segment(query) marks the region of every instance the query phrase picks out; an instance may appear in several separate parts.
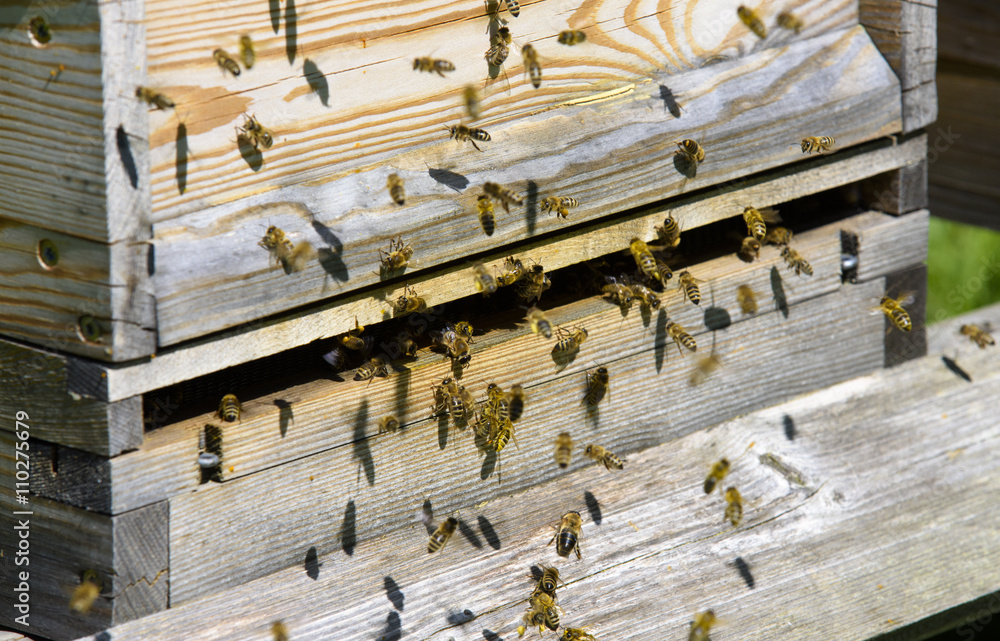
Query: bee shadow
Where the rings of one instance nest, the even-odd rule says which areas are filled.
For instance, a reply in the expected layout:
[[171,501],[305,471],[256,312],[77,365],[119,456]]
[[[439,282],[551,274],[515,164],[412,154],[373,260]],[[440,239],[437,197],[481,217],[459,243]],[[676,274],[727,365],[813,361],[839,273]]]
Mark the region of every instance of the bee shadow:
[[308,58],[304,60],[303,72],[307,83],[310,88],[319,98],[324,107],[329,107],[329,94],[330,92],[328,80],[313,61]]
[[128,136],[122,125],[119,125],[116,131],[116,142],[122,164],[133,190],[138,187],[138,172]]
[[185,123],[179,123],[177,127],[175,142],[175,174],[179,193],[183,195],[186,189],[188,170],[188,162],[189,148],[187,136],[187,129]]
[[661,308],[657,315],[656,329],[654,335],[654,348],[655,368],[657,373],[661,372],[667,349],[667,335],[666,330],[668,319],[665,309]]
[[473,547],[478,550],[483,548],[483,544],[474,530],[463,520],[459,519],[458,522],[458,527],[460,532]]
[[972,382],[971,376],[954,360],[946,356],[942,355],[941,359],[944,364],[950,371],[964,380],[970,383]]
[[354,423],[353,446],[353,456],[357,458],[364,469],[368,484],[373,486],[375,483],[375,469],[367,437],[365,432],[367,423],[369,418],[367,399],[363,399],[356,414]]
[[269,12],[272,29],[275,34],[277,34],[280,28],[281,10],[280,0],[269,0]]
[[339,254],[329,247],[324,247],[317,250],[317,257],[324,271],[338,281],[345,282],[349,279],[348,269],[346,265]]
[[691,161],[684,155],[676,152],[673,158],[673,163],[676,170],[687,178],[692,179],[696,177],[697,173],[697,163]]
[[732,565],[735,567],[746,584],[749,589],[755,589],[755,580],[747,563],[742,557],[736,557]]
[[283,439],[286,436],[289,423],[294,419],[293,411],[290,403],[282,399],[276,399],[272,402],[279,408],[279,426],[280,434]]
[[533,181],[528,179],[527,184],[526,213],[526,223],[528,236],[534,235],[536,229],[538,212],[538,185]]
[[775,304],[775,308],[787,319],[789,315],[789,309],[781,275],[776,265],[771,267],[770,274],[770,283]]
[[480,474],[481,480],[486,480],[492,475],[496,468],[498,459],[497,453],[491,449],[487,449],[485,455]]
[[257,147],[255,147],[247,136],[242,134],[237,136],[237,142],[239,149],[241,155],[252,171],[257,172],[263,167],[263,156]]
[[465,176],[445,169],[435,168],[428,168],[428,172],[430,177],[437,182],[457,192],[461,192],[467,188],[470,182]]
[[[395,611],[390,611],[387,617],[385,626],[382,631],[379,637],[377,637],[377,641],[399,641],[402,637],[401,620],[399,614]],[[290,2],[293,0],[287,0]]]
[[463,625],[475,619],[475,615],[470,609],[465,609],[460,612],[455,612],[449,613],[446,619],[449,625]]
[[501,549],[501,542],[491,522],[484,516],[480,515],[477,520],[480,530],[487,542],[493,549],[497,550]]
[[599,427],[600,419],[600,405],[592,405],[585,402],[587,421],[593,429],[597,429]]
[[602,522],[602,514],[599,503],[595,496],[589,491],[585,491],[584,496],[588,511],[592,520],[596,525],[600,525]]
[[488,641],[503,641],[503,638],[496,633],[488,629],[483,629],[482,633],[485,640]]
[[313,580],[318,580],[321,564],[318,559],[318,552],[316,546],[311,546],[307,551],[304,562],[304,568],[308,577]]
[[786,439],[790,441],[794,441],[797,431],[795,423],[792,417],[784,413],[783,418],[783,426]]
[[348,503],[345,512],[341,530],[341,546],[344,552],[349,556],[353,555],[357,543],[356,526],[356,508],[355,503],[352,498]]
[[400,611],[404,611],[404,604],[405,596],[396,582],[389,576],[384,576],[384,587],[388,598],[396,610]]
[[570,351],[556,352],[554,351],[550,353],[551,359],[557,368],[557,372],[561,371],[574,362],[579,352],[579,347]]
[[679,104],[678,104],[672,91],[668,86],[660,84],[659,87],[659,94],[660,98],[664,103],[664,109],[669,111],[674,118],[681,118],[681,112]]
[[445,413],[437,416],[438,422],[438,437],[439,447],[442,451],[446,448],[449,435],[449,415]]
[[428,536],[432,535],[436,529],[433,524],[434,520],[434,514],[432,505],[430,499],[426,499],[423,504],[421,513],[422,517],[421,519],[427,531]]
[[297,49],[297,11],[295,5],[295,0],[286,0],[285,19],[285,49],[289,64],[294,63]]
[[715,307],[707,307],[704,312],[704,326],[711,331],[716,331],[728,328],[732,324],[732,320],[730,314],[725,308]]

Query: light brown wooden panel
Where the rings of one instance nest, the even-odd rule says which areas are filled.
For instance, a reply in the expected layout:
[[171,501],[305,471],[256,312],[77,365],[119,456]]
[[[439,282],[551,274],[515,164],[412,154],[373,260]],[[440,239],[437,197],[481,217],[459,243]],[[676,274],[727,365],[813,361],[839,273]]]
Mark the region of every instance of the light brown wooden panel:
[[903,216],[896,217],[877,212],[871,212],[852,217],[844,221],[841,228],[858,236],[860,248],[857,276],[859,281],[866,281],[881,277],[908,266],[924,262],[927,256],[929,220],[929,212],[925,209]]

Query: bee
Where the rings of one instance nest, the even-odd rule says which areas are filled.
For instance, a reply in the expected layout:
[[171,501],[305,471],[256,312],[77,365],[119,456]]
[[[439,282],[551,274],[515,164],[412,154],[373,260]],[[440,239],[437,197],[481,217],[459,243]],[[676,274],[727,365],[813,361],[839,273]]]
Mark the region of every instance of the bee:
[[240,136],[252,143],[255,149],[263,148],[268,149],[273,145],[273,137],[270,131],[258,122],[253,115],[244,115],[245,120],[241,128]]
[[547,594],[555,599],[556,597],[556,590],[559,583],[562,583],[559,576],[558,568],[541,565],[543,571],[534,593],[542,593]]
[[221,48],[213,51],[213,57],[220,68],[230,73],[235,77],[239,77],[241,70],[238,63],[223,50]]
[[84,615],[88,614],[101,591],[103,587],[102,583],[94,570],[88,569],[83,572],[80,583],[74,590],[69,601],[69,609]]
[[242,408],[240,403],[236,396],[232,394],[226,394],[221,400],[216,414],[223,420],[227,422],[235,422],[241,419]]
[[744,262],[751,263],[758,259],[761,246],[761,242],[752,236],[749,236],[744,238],[737,253],[738,258]]
[[742,313],[746,315],[751,315],[756,314],[758,310],[758,306],[755,293],[749,285],[743,284],[738,287],[737,292],[738,301]]
[[175,103],[168,97],[151,89],[140,86],[136,90],[135,96],[152,106],[162,110],[171,109],[175,107]]
[[738,15],[741,20],[754,34],[764,40],[767,36],[767,31],[766,26],[755,11],[744,6],[740,5],[737,10]]
[[566,219],[568,216],[568,208],[574,207],[578,206],[578,202],[575,198],[569,197],[548,197],[542,201],[541,206],[542,213],[547,213],[554,212],[557,216]]
[[588,632],[584,629],[576,628],[565,628],[559,641],[597,641],[596,637]]
[[678,279],[678,283],[680,288],[688,299],[695,305],[699,305],[701,301],[700,289],[696,283],[696,279],[687,271],[680,272]]
[[680,241],[680,230],[678,224],[672,216],[668,214],[662,226],[656,226],[655,229],[662,243],[668,248],[674,248],[678,246]]
[[510,190],[496,183],[490,182],[486,182],[483,186],[484,194],[501,203],[505,211],[509,213],[509,208],[511,204],[521,207],[524,203],[523,199],[518,196]]
[[515,0],[504,0],[504,3],[512,16],[517,17],[519,16],[520,8],[519,3]]
[[531,44],[525,44],[522,51],[523,64],[534,88],[539,88],[542,80],[542,72],[541,67],[538,61],[537,53]]
[[481,112],[481,105],[478,91],[475,86],[470,84],[465,86],[463,90],[463,101],[470,119],[475,120],[479,119]]
[[584,398],[584,402],[589,405],[598,405],[609,391],[609,370],[605,367],[601,366],[594,372],[588,372],[586,376],[587,390]]
[[396,337],[395,343],[400,355],[403,356],[416,357],[419,346],[408,331],[402,333]]
[[676,143],[679,149],[674,153],[682,156],[692,165],[697,165],[704,161],[706,154],[702,146],[692,139],[685,139]]
[[555,540],[557,555],[564,557],[568,557],[574,551],[578,559],[582,559],[580,548],[579,539],[581,538],[582,520],[579,512],[572,511],[565,514],[562,518],[556,533],[549,542],[549,546]]
[[240,57],[244,66],[248,71],[252,68],[256,60],[256,54],[253,42],[249,35],[245,34],[240,37]]
[[789,267],[795,271],[796,275],[804,274],[808,276],[813,276],[813,271],[811,265],[795,250],[787,246],[785,246],[781,253],[781,256]]
[[346,348],[354,350],[361,350],[365,348],[365,342],[360,336],[364,329],[364,327],[359,325],[356,316],[355,319],[355,328],[344,334],[339,336],[337,340]]
[[498,385],[492,383],[488,385],[487,392],[488,399],[486,411],[495,419],[502,424],[510,421],[510,407],[506,395]]
[[452,517],[447,517],[430,536],[428,543],[428,553],[433,553],[442,549],[457,528],[458,522],[456,518]]
[[526,272],[525,276],[519,285],[517,292],[519,296],[529,302],[539,298],[545,291],[551,287],[551,281],[545,273],[542,265],[538,264],[534,264],[530,270]]
[[[886,295],[881,299],[879,310],[883,312],[897,328],[905,332],[909,332],[912,328],[912,324],[910,316],[902,306],[902,303]],[[902,296],[900,300],[905,300]]]
[[509,416],[512,423],[517,422],[523,413],[526,395],[521,384],[516,384],[511,387],[511,391],[506,394],[506,398],[509,408]]
[[673,340],[678,347],[679,351],[683,355],[682,346],[693,352],[697,350],[696,341],[682,326],[671,321],[667,323],[666,330],[667,337]]
[[558,37],[558,42],[561,44],[570,46],[582,43],[586,41],[586,35],[583,31],[577,30],[562,30]]
[[725,518],[729,520],[734,527],[738,527],[742,520],[743,514],[743,504],[741,496],[736,487],[730,487],[726,489],[724,496],[727,506],[725,510]]
[[588,337],[588,333],[586,329],[582,327],[575,327],[571,330],[567,330],[560,328],[557,329],[557,341],[552,350],[552,354],[567,354],[576,352]]
[[413,70],[418,70],[422,72],[436,72],[439,76],[444,77],[444,72],[450,72],[455,70],[454,64],[449,61],[441,59],[434,59],[430,57],[420,57],[413,60]]
[[[462,397],[462,389],[452,378],[444,378],[440,385],[432,385],[435,403],[432,409],[432,416],[439,416],[446,413],[451,415],[452,405],[452,399],[458,397]],[[464,418],[464,403],[460,411],[463,413],[461,418]]]
[[527,310],[526,319],[531,328],[532,332],[543,335],[547,339],[552,338],[552,327],[545,315],[536,305]]
[[388,365],[384,358],[379,356],[375,356],[360,366],[356,371],[354,379],[356,381],[368,380],[372,379],[376,376],[387,377],[389,374],[388,369]]
[[555,459],[558,466],[565,469],[569,464],[571,459],[573,444],[571,436],[568,432],[562,432],[557,437],[555,443]]
[[673,272],[669,266],[663,261],[657,260],[657,270],[660,276],[659,280],[664,283],[673,277]]
[[280,621],[272,623],[271,631],[275,641],[289,641],[289,634],[285,625]]
[[268,250],[275,262],[282,265],[287,273],[302,271],[309,260],[315,256],[315,251],[310,243],[303,241],[295,246],[281,229],[270,225],[261,241],[257,242],[259,246]]
[[490,236],[494,233],[496,224],[493,203],[489,196],[484,194],[478,196],[477,203],[477,207],[478,217],[483,230],[486,235]]
[[716,370],[721,366],[721,361],[718,356],[713,354],[699,360],[696,365],[689,378],[689,385],[696,386],[702,383]]
[[434,336],[434,344],[438,347],[450,358],[457,363],[464,369],[470,364],[471,358],[471,350],[469,346],[469,340],[465,337],[459,334],[454,327],[448,326],[444,330]]
[[633,238],[630,242],[629,249],[637,265],[644,274],[651,279],[660,280],[660,274],[656,266],[656,261],[645,242],[638,238]]
[[531,612],[541,614],[541,620],[545,627],[553,631],[558,630],[560,619],[554,597],[548,593],[536,591],[529,600],[529,604]]
[[615,469],[620,470],[624,468],[624,462],[616,455],[602,446],[594,445],[588,445],[585,450],[585,456],[604,465],[608,471]]
[[501,66],[505,61],[509,55],[510,47],[512,40],[509,28],[503,26],[498,29],[495,35],[491,37],[491,45],[484,55],[484,57],[490,65],[497,67]]
[[475,142],[476,140],[483,141],[491,141],[490,135],[482,129],[470,127],[461,124],[450,127],[450,138],[462,142],[467,141],[471,143],[477,150],[482,151]]
[[623,315],[627,314],[631,308],[634,301],[634,296],[632,290],[624,284],[619,282],[613,277],[605,277],[608,284],[602,286],[602,295],[610,301],[618,304]]
[[416,313],[425,311],[427,307],[425,300],[421,297],[417,295],[416,291],[408,285],[404,285],[404,292],[392,304],[394,318],[411,313]]
[[709,473],[704,482],[704,493],[711,494],[715,488],[725,477],[729,471],[730,467],[730,463],[727,458],[723,458],[714,463]]
[[406,268],[413,254],[413,250],[410,244],[404,244],[400,236],[397,240],[390,239],[388,251],[379,250],[379,258],[383,271],[390,272]]
[[793,31],[798,34],[804,26],[803,21],[789,12],[782,12],[778,14],[776,21],[779,26],[785,29]]
[[471,342],[474,331],[474,329],[472,325],[466,321],[461,321],[456,323],[454,328],[457,335]]
[[398,205],[405,205],[405,188],[403,179],[399,177],[397,173],[393,173],[388,175],[386,185],[394,202]]
[[388,415],[379,419],[378,424],[380,434],[381,432],[394,432],[399,429],[400,425],[399,419],[393,415]]
[[498,286],[508,286],[513,284],[523,278],[527,273],[521,260],[510,256],[505,259],[503,267],[500,274],[496,278]]
[[660,307],[661,303],[659,296],[652,290],[644,285],[637,283],[632,283],[629,287],[640,307],[644,312],[650,312]]
[[833,137],[826,136],[818,137],[814,136],[802,139],[800,144],[803,153],[811,153],[814,151],[818,153],[831,150],[836,141]]
[[773,227],[768,229],[763,239],[766,244],[776,245],[780,246],[789,244],[793,235],[792,231],[783,227]]
[[981,349],[985,349],[986,347],[995,345],[995,341],[989,332],[991,328],[987,323],[984,328],[974,324],[967,324],[960,327],[960,334],[969,337],[971,341],[978,345]]
[[782,219],[777,215],[777,211],[771,208],[766,208],[759,210],[751,206],[748,206],[744,208],[743,217],[748,229],[748,234],[759,241],[764,241],[767,231],[765,221],[770,222],[777,222]]
[[51,41],[52,35],[52,31],[47,19],[43,16],[39,15],[32,18],[29,22],[28,28],[30,37],[39,44],[46,44]]
[[708,609],[705,613],[696,613],[694,620],[691,623],[691,628],[688,641],[709,641],[709,633],[710,629],[717,621],[713,611]]
[[475,287],[477,292],[482,292],[484,296],[488,296],[497,292],[497,287],[496,281],[483,264],[477,263],[473,266]]
[[457,389],[457,393],[450,395],[448,402],[448,412],[456,423],[463,423],[473,411],[475,407],[475,399],[472,394],[464,386],[453,384]]

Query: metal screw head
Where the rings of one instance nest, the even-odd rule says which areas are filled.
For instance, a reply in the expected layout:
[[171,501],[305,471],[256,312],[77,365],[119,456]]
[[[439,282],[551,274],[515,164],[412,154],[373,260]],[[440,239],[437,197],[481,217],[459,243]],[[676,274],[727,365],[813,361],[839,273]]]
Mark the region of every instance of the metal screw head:
[[59,251],[55,244],[50,240],[46,238],[40,240],[37,247],[37,256],[42,266],[47,269],[52,269],[59,263]]
[[842,254],[841,259],[842,271],[848,271],[857,268],[858,264],[858,256],[851,254]]
[[198,455],[198,463],[201,468],[206,469],[210,469],[220,465],[220,459],[216,454],[205,452],[203,452]]
[[100,327],[95,318],[91,315],[87,314],[79,317],[77,325],[79,334],[85,341],[92,342],[97,342],[101,339],[102,333]]

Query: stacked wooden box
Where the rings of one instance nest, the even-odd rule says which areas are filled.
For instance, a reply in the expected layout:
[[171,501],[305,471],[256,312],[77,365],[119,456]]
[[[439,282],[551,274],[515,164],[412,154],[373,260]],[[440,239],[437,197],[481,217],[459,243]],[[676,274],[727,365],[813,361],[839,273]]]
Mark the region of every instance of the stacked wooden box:
[[[756,10],[770,27],[760,40],[737,17],[735,4],[712,2],[521,2],[520,15],[474,1],[394,4],[319,0],[245,5],[164,0],[0,7],[3,64],[20,90],[0,95],[0,107],[19,125],[4,132],[5,164],[0,167],[12,198],[0,201],[0,400],[4,418],[24,413],[29,432],[32,519],[31,628],[15,623],[4,591],[3,624],[44,638],[68,639],[110,628],[112,638],[266,638],[269,622],[284,618],[297,638],[449,636],[476,615],[502,604],[516,622],[523,579],[499,569],[559,559],[544,549],[548,527],[570,508],[611,524],[646,494],[671,490],[643,473],[642,461],[719,422],[921,355],[927,137],[919,130],[933,120],[933,9],[910,3],[764,2]],[[355,381],[332,375],[319,358],[356,320],[384,340],[402,331],[417,333],[422,346],[443,321],[471,320],[477,328],[471,364],[461,380],[478,398],[488,383],[525,385],[529,407],[516,432],[517,445],[495,456],[478,451],[470,431],[430,417],[431,386],[453,374],[452,363],[427,349],[394,363],[388,379]],[[704,302],[687,303],[672,283],[659,310],[624,315],[600,296],[603,272],[632,259],[623,254],[634,236],[653,242],[656,226],[671,214],[685,230],[677,265],[699,279]],[[502,292],[487,302],[474,292],[472,264],[481,262],[492,273],[517,256],[550,272],[553,288],[538,301],[558,327],[584,326],[590,333],[577,358],[568,364],[551,359],[552,344],[519,324],[524,315],[511,294]],[[794,276],[773,246],[750,265],[736,258],[745,206],[778,206],[795,232],[793,247],[812,263],[813,277]],[[504,72],[490,80],[484,56],[491,8],[507,21],[515,43],[537,48],[544,74],[539,90],[513,49]],[[272,224],[319,251],[301,272],[286,273],[257,243]],[[696,358],[678,355],[665,332],[668,319],[689,328],[703,353],[717,353],[725,366],[703,385],[688,383]],[[488,180],[522,193],[527,203],[506,212],[497,206],[497,232],[486,237],[475,215],[480,186]],[[439,555],[422,559],[427,533],[413,515],[429,505],[439,520],[456,513],[462,522],[460,535]],[[475,125],[489,131],[482,153],[445,131],[464,120],[463,86],[481,87],[483,116]],[[914,288],[916,331],[885,333],[887,321],[876,310],[883,293]],[[374,621],[366,614],[390,583],[423,581],[424,590],[405,593],[418,612]],[[608,495],[581,489],[599,486],[580,445],[598,441],[630,460],[621,475],[600,479]],[[1,427],[4,513],[22,509],[15,505],[18,431],[9,419]],[[238,77],[225,74],[211,52],[223,47],[235,56],[240,34],[252,33],[257,63]],[[89,615],[67,614],[67,603],[84,571],[95,570],[105,586]],[[611,396],[594,411],[582,405],[586,371],[606,365],[612,373]],[[250,112],[274,133],[274,147],[241,151],[235,129]],[[698,486],[711,461],[738,454],[749,442],[721,444],[702,437],[691,486]],[[379,250],[400,234],[415,254],[404,274],[379,270]],[[206,425],[221,430],[222,469],[209,481],[197,463],[205,448]],[[390,321],[390,303],[411,286],[433,309]],[[677,163],[675,140],[694,138],[707,150],[706,161],[692,171]],[[578,443],[577,457],[566,471],[550,457],[555,434],[569,430]],[[451,60],[458,69],[444,78],[411,70],[412,58],[425,55]],[[558,194],[580,200],[567,219],[539,215],[540,200]],[[440,602],[430,587],[436,575],[470,594],[470,605]],[[242,419],[225,424],[214,414],[221,394],[235,392],[243,403]],[[172,97],[174,111],[148,111],[134,90],[145,85]],[[803,157],[798,142],[808,135],[837,137],[834,153]],[[27,35],[27,24],[43,13],[51,26],[52,42],[38,47]],[[760,312],[743,315],[735,291],[748,283],[759,295]],[[384,188],[390,172],[406,180],[407,204],[398,207]],[[775,15],[788,8],[804,22],[800,33],[774,26]],[[588,40],[574,48],[555,43],[561,29],[583,29]],[[583,563],[593,575],[617,561],[586,549]],[[395,433],[378,433],[376,421],[388,413],[406,427]],[[638,583],[621,593],[655,616]],[[673,520],[666,514],[645,514],[645,528]],[[637,542],[624,536],[616,545],[631,555]],[[679,500],[677,515],[705,511]],[[718,513],[699,517],[722,533]],[[11,529],[3,530],[3,549],[11,549]],[[209,620],[193,615],[200,607],[214,612]],[[786,499],[760,510],[776,513]]]

